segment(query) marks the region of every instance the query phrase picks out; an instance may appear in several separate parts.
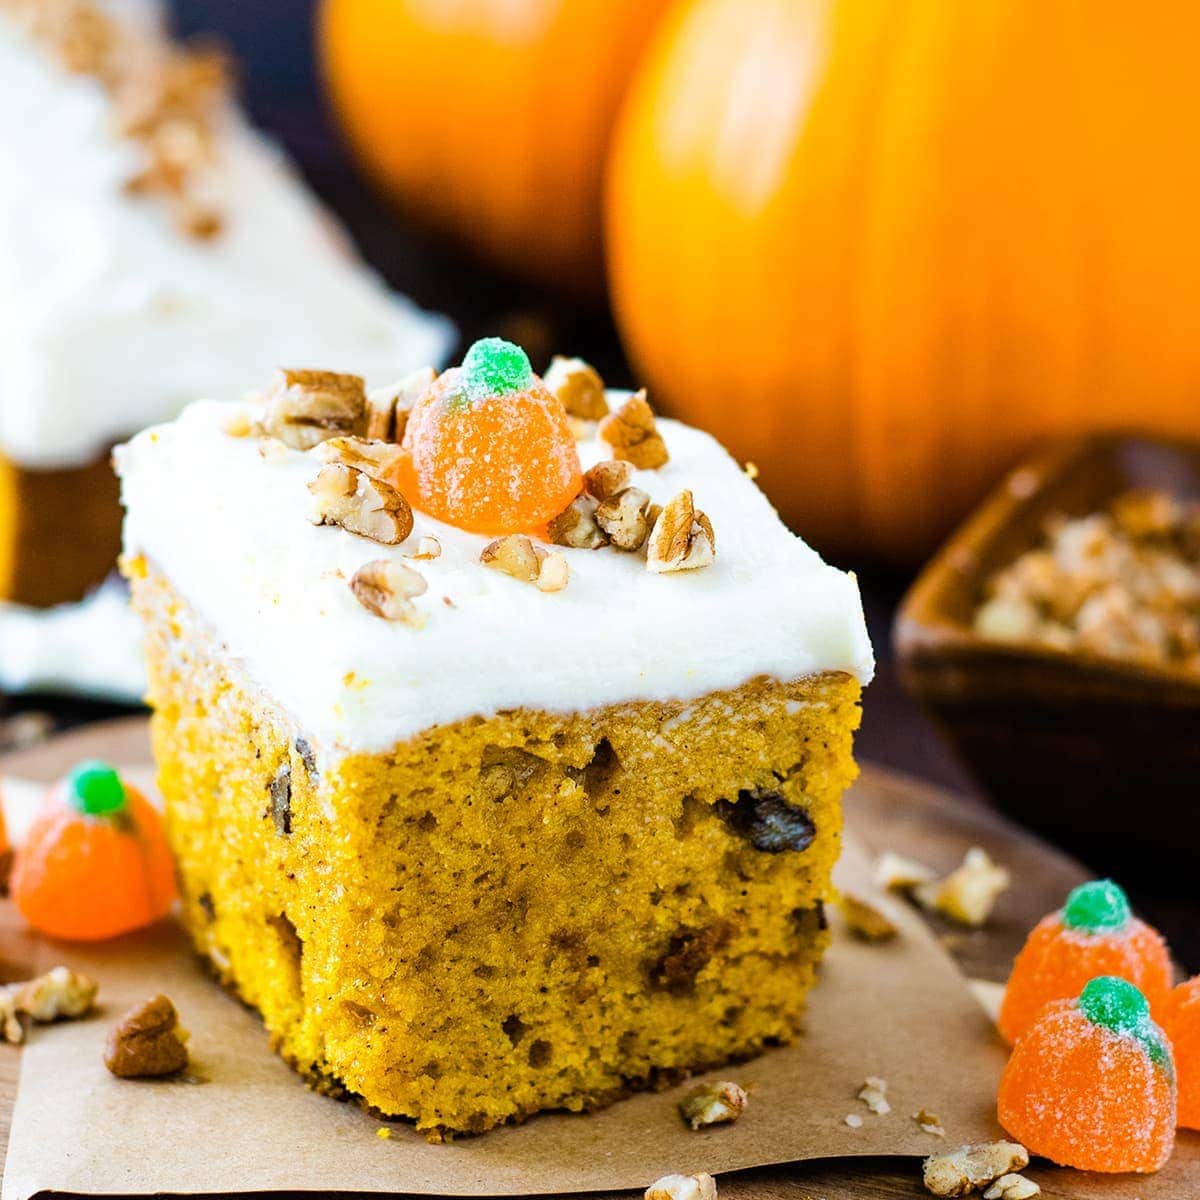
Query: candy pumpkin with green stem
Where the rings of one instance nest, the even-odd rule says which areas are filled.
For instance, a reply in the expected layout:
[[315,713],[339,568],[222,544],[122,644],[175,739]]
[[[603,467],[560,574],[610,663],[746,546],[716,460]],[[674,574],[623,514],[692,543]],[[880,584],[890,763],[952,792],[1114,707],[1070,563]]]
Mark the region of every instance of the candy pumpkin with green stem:
[[81,764],[49,790],[16,858],[10,887],[15,905],[32,927],[53,938],[77,941],[100,941],[149,925],[165,916],[176,896],[174,865],[157,811],[109,765],[91,760]]

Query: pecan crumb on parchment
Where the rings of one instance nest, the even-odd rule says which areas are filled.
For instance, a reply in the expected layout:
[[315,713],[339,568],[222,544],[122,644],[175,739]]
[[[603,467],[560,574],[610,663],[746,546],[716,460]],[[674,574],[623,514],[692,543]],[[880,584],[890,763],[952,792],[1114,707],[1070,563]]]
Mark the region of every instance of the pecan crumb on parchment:
[[679,1111],[684,1121],[694,1130],[717,1124],[734,1122],[740,1117],[748,1103],[747,1093],[738,1083],[730,1081],[720,1081],[696,1085],[679,1101]]
[[1029,1162],[1029,1155],[1023,1146],[1012,1142],[999,1141],[962,1146],[952,1151],[928,1157],[923,1164],[923,1179],[926,1190],[938,1197],[960,1197],[989,1186],[1002,1177],[1026,1167]]
[[178,1073],[188,1065],[187,1034],[180,1026],[175,1006],[167,996],[158,994],[127,1012],[109,1034],[104,1055],[105,1066],[116,1076],[127,1079],[160,1077]]
[[703,1172],[691,1175],[671,1174],[662,1177],[650,1185],[644,1193],[644,1200],[716,1200],[717,1190],[715,1179],[710,1175]]
[[5,1041],[16,1044],[25,1041],[27,1023],[48,1023],[82,1017],[92,1010],[98,989],[97,982],[64,966],[59,966],[31,980],[8,984],[0,988],[0,1033]]

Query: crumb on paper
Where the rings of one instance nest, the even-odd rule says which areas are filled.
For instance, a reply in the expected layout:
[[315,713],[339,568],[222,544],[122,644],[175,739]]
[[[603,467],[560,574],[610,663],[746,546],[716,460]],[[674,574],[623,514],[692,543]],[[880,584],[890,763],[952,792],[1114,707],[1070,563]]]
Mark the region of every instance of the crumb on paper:
[[858,1129],[862,1127],[864,1122],[862,1116],[856,1113],[850,1113],[843,1118],[845,1125],[853,1129]]
[[919,885],[933,880],[936,876],[932,869],[910,858],[888,851],[881,855],[876,863],[874,876],[877,886],[886,891],[906,892]]
[[838,898],[837,906],[850,933],[860,940],[876,943],[884,942],[892,939],[898,934],[898,928],[888,917],[872,904],[858,896],[843,890]]
[[981,847],[972,847],[967,853],[961,865],[945,878],[920,885],[913,890],[913,896],[922,906],[966,927],[979,928],[986,923],[997,900],[1011,885],[1011,875],[1007,869],[994,862]]
[[1041,1188],[1037,1183],[1017,1173],[1010,1173],[999,1177],[983,1194],[983,1200],[1028,1200],[1041,1194]]
[[44,1024],[83,1017],[92,1011],[98,989],[95,981],[64,966],[59,966],[31,980],[8,984],[0,989],[0,1032],[7,1043],[20,1044],[25,1040],[26,1022]]
[[891,1104],[886,1100],[887,1081],[877,1076],[868,1076],[864,1081],[858,1093],[858,1097],[873,1114],[880,1115],[886,1115],[891,1112]]
[[679,1101],[679,1111],[685,1122],[694,1130],[717,1124],[735,1122],[740,1116],[748,1104],[747,1093],[738,1083],[730,1081],[721,1081],[697,1085]]
[[177,1074],[188,1065],[187,1032],[181,1028],[174,1004],[166,995],[158,994],[129,1010],[110,1031],[104,1053],[104,1063],[112,1074],[124,1079],[154,1078]]
[[690,1175],[672,1174],[663,1176],[650,1185],[644,1193],[644,1200],[716,1200],[717,1190],[715,1179],[707,1173],[699,1173]]
[[922,1108],[917,1113],[913,1114],[913,1119],[922,1131],[933,1136],[942,1138],[946,1137],[946,1131],[940,1117]]
[[387,1126],[381,1126],[377,1129],[376,1134],[377,1138],[384,1140],[389,1140],[392,1136],[392,1130]]
[[1002,1177],[1027,1166],[1030,1158],[1024,1147],[1014,1142],[999,1141],[962,1146],[952,1151],[928,1157],[923,1164],[923,1178],[925,1189],[935,1196],[946,1197],[960,1197],[990,1186]]

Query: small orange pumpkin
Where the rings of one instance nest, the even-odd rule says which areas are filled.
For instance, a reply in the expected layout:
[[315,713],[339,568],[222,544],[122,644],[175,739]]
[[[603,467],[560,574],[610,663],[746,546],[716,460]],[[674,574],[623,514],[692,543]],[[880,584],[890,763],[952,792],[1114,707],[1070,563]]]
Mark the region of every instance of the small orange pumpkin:
[[967,3],[894,3],[881,0],[685,0],[662,21],[639,66],[614,141],[607,186],[607,237],[614,304],[622,336],[656,402],[717,434],[739,457],[756,461],[767,493],[802,533],[820,544],[910,561],[920,556],[1039,437],[1132,425],[1175,434],[1200,434],[1200,159],[1194,146],[1200,82],[1195,60],[1200,8],[1182,4],[1048,4],[1043,0],[971,0]]
[[602,280],[600,198],[603,164],[612,124],[629,77],[665,0],[339,0],[324,0],[319,15],[319,36],[325,75],[335,108],[362,162],[384,190],[430,225],[450,233],[509,269],[578,293],[596,289]]
[[16,856],[11,885],[12,899],[30,925],[49,937],[78,941],[100,941],[153,923],[167,914],[176,896],[174,865],[157,812],[140,793],[122,781],[114,769],[101,762],[87,761],[50,789]]

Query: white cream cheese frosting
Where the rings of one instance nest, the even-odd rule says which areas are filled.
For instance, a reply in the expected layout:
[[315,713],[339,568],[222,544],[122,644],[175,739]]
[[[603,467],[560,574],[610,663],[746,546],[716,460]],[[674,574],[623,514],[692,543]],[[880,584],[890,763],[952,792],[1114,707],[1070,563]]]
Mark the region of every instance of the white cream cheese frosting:
[[168,419],[198,394],[235,395],[240,382],[264,377],[278,364],[352,369],[382,383],[424,362],[443,359],[452,330],[390,290],[355,257],[329,216],[301,183],[280,151],[252,129],[232,104],[217,117],[215,161],[198,182],[222,221],[222,233],[205,241],[187,237],[154,198],[125,195],[123,186],[140,168],[138,145],[115,134],[109,98],[95,78],[69,72],[0,10],[0,453],[28,468],[60,468],[92,459],[114,441],[151,423]]
[[[714,524],[716,560],[705,569],[662,575],[649,572],[642,556],[613,549],[561,550],[569,563],[569,584],[550,594],[481,565],[479,552],[490,539],[453,528],[416,511],[414,532],[399,547],[384,546],[336,527],[311,525],[308,486],[321,464],[316,455],[274,446],[264,457],[258,439],[230,437],[222,428],[242,406],[204,402],[191,405],[176,422],[149,429],[115,452],[126,507],[125,552],[146,557],[223,641],[229,656],[328,753],[382,750],[432,726],[520,707],[566,712],[635,700],[691,699],[765,675],[786,681],[825,671],[849,672],[865,684],[874,669],[856,578],[830,566],[784,526],[763,494],[715,440],[669,419],[657,422],[671,459],[659,470],[635,472],[633,481],[661,505],[686,487]],[[421,572],[429,588],[414,601],[425,619],[419,628],[374,616],[357,601],[346,582],[363,563],[382,558],[401,560]],[[610,454],[608,446],[593,438],[578,445],[584,469]],[[423,536],[437,537],[443,553],[431,561],[408,559]]]

